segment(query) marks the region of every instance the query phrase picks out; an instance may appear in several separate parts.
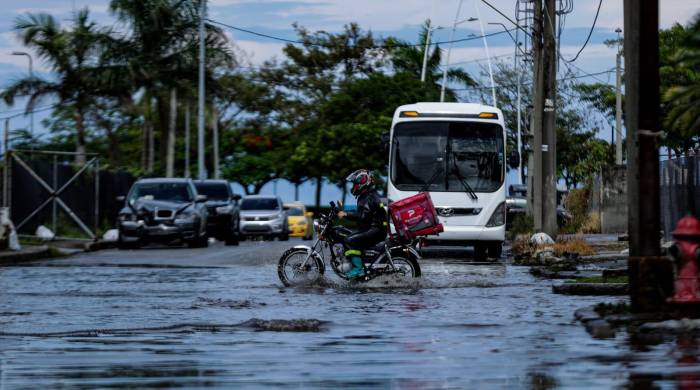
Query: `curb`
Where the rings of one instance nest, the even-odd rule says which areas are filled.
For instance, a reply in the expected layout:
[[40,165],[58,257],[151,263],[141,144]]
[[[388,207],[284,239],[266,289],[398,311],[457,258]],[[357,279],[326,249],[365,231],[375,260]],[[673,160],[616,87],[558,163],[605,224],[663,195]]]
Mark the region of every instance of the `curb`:
[[39,246],[25,246],[25,248],[19,251],[6,251],[0,252],[0,265],[11,264],[43,259],[51,257],[52,253],[50,246],[43,245]]
[[565,283],[558,285],[553,285],[552,288],[553,293],[567,295],[583,295],[594,296],[627,295],[629,292],[629,287],[627,283]]

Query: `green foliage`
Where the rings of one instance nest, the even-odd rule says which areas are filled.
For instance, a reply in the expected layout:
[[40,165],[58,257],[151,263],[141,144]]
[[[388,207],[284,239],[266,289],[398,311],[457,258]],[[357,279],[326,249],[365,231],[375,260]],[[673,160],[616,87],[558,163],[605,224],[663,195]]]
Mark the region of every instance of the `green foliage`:
[[524,234],[531,235],[534,231],[534,220],[532,215],[523,213],[519,213],[514,216],[511,228],[507,233],[508,235],[508,239],[512,240],[519,235]]
[[676,25],[666,32],[661,33],[661,40],[669,43],[662,53],[662,65],[660,69],[662,76],[662,90],[665,86],[664,98],[666,115],[664,122],[668,130],[667,142],[672,146],[676,146],[686,150],[700,140],[700,16],[687,28]]

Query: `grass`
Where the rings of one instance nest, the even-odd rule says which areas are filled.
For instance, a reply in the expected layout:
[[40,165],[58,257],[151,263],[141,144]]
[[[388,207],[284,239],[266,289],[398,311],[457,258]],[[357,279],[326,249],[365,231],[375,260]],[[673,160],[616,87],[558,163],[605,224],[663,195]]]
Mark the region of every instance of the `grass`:
[[625,275],[621,276],[607,277],[600,276],[584,277],[565,282],[568,283],[628,283],[628,277]]
[[576,254],[579,256],[588,256],[593,255],[596,253],[593,247],[584,240],[579,238],[574,238],[555,242],[553,245],[537,245],[530,243],[528,236],[521,236],[512,241],[512,252],[519,256],[531,256],[538,252],[547,248],[551,248],[557,257],[563,257],[569,254]]
[[569,254],[577,254],[580,256],[589,256],[595,254],[594,250],[587,242],[582,239],[578,238],[575,238],[563,241],[559,241],[554,244],[553,249],[555,253],[558,257],[561,257],[568,253]]

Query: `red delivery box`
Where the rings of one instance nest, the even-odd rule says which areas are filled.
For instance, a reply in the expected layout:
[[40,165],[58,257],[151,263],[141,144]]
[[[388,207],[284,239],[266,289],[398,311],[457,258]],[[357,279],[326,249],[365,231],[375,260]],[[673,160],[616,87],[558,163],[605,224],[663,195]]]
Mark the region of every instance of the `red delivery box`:
[[409,240],[419,236],[434,235],[444,231],[443,226],[439,222],[438,216],[430,196],[428,192],[422,192],[416,195],[394,202],[389,205],[389,213],[397,233],[401,238]]

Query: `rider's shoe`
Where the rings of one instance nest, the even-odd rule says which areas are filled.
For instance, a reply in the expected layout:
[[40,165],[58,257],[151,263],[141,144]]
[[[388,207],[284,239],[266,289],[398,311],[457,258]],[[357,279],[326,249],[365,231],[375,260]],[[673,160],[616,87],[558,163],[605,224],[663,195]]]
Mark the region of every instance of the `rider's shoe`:
[[352,279],[364,276],[364,266],[362,261],[360,257],[354,256],[350,259],[354,267],[349,271],[345,275]]

